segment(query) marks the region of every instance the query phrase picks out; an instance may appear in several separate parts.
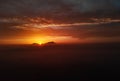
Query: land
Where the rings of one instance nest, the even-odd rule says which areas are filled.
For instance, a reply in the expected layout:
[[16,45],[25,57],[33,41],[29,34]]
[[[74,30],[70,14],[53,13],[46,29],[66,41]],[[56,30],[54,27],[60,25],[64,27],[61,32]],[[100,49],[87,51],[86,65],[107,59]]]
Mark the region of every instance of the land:
[[72,44],[64,45],[66,44],[61,45],[43,46],[22,45],[0,45],[0,79],[5,80],[21,80],[19,81],[28,80],[28,81],[32,80],[32,81],[44,79],[57,79],[55,80],[62,79],[69,79],[86,81],[87,80],[101,81],[108,80],[108,79],[116,81],[115,79],[120,80],[119,78],[120,72],[119,67],[120,69],[120,43],[96,43],[92,44]]

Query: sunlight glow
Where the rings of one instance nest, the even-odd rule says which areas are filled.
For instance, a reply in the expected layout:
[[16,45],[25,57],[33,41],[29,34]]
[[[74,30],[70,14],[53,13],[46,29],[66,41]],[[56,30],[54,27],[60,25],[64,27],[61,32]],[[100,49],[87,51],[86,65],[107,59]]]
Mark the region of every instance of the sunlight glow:
[[41,38],[43,39],[38,38],[34,38],[30,41],[36,43],[37,43],[41,45],[47,43],[49,39],[47,38]]
[[[79,39],[76,38],[76,39],[69,36],[47,36],[45,37],[34,37],[30,38],[28,42],[31,43],[29,42],[33,43],[37,43],[41,45],[46,43],[49,42],[54,41],[52,42],[59,43],[66,43],[73,42],[71,43],[78,42],[79,42]],[[69,41],[68,42],[68,40],[69,40]]]

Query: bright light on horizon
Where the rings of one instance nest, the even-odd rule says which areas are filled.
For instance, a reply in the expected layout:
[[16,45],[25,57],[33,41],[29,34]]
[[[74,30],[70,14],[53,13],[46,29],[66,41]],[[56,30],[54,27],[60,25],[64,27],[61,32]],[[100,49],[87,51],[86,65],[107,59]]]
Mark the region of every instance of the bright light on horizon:
[[[20,39],[15,38],[17,39],[10,39],[5,41],[4,39],[3,43],[10,44],[8,43],[13,44],[30,44],[37,43],[41,45],[41,44],[45,44],[45,43],[53,41],[53,42],[58,43],[73,43],[80,42],[80,40],[76,38],[74,38],[70,36],[46,36],[38,37],[40,36],[34,37],[35,36],[32,37]],[[2,41],[1,40],[1,42],[2,42]]]

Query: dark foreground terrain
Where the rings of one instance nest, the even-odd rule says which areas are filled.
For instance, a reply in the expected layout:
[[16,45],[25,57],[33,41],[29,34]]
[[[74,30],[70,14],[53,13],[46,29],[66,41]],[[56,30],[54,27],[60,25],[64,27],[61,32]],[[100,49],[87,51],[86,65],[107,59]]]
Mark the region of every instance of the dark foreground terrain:
[[75,81],[77,80],[84,81],[88,80],[89,81],[112,81],[120,81],[120,43],[111,43],[107,44],[90,44],[70,45],[61,45],[45,46],[41,46],[21,45],[1,45],[0,48],[0,81],[6,81],[4,80],[11,81],[15,81],[13,80],[22,81],[24,80],[29,81],[33,81],[37,80],[42,81],[42,79],[49,80],[49,81],[55,79],[53,80],[59,81],[57,80],[62,80],[66,79]]

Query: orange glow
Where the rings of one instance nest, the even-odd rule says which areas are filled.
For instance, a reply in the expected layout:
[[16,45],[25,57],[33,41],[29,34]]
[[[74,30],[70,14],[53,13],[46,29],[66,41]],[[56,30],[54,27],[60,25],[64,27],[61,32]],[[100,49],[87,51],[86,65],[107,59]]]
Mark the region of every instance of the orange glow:
[[33,37],[26,39],[25,43],[31,44],[29,43],[33,44],[31,43],[36,43],[40,44],[40,45],[45,43],[49,41],[49,38],[47,37]]
[[[64,24],[56,23],[55,21],[44,19],[46,18],[26,18],[22,20],[24,21],[20,21],[20,20],[16,18],[17,19],[11,19],[14,21],[23,22],[24,24],[19,25],[12,27],[15,28],[17,31],[17,29],[19,30],[20,29],[24,31],[24,32],[21,33],[17,36],[12,38],[8,38],[10,39],[0,41],[0,42],[10,44],[29,44],[36,43],[40,44],[40,45],[48,42],[53,41],[57,43],[77,43],[81,41],[77,38],[71,37],[73,36],[68,36],[67,33],[68,32],[66,32],[63,30],[62,30],[60,29],[69,29],[68,27],[71,26],[76,26],[81,25],[88,24],[88,25],[92,23],[78,23]],[[5,19],[4,21],[6,21]],[[9,20],[10,22],[10,19]]]
[[33,43],[37,43],[41,45],[42,44],[44,44],[48,42],[53,41],[57,43],[73,43],[81,41],[80,40],[76,38],[73,38],[69,36],[47,36],[45,37],[34,37],[28,40],[29,44],[30,42]]
[[[31,37],[20,39],[14,39],[4,40],[3,43],[8,44],[30,44],[37,43],[41,45],[46,43],[49,42],[53,41],[54,42],[58,44],[63,43],[75,43],[80,42],[80,40],[76,38],[73,38],[69,36],[43,36],[39,37]],[[2,42],[2,41],[1,40],[1,42]]]

